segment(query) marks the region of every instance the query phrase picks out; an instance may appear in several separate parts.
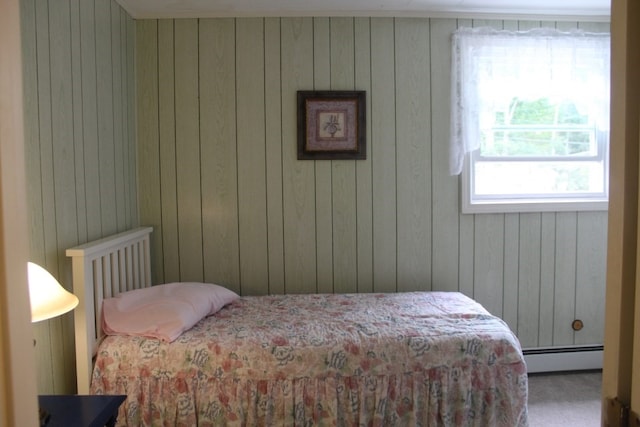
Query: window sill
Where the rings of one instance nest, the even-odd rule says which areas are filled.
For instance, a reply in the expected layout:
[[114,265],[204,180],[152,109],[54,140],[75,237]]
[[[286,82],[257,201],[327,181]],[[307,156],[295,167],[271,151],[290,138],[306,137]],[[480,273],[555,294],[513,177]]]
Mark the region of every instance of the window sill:
[[474,201],[476,202],[463,201],[462,206],[462,214],[469,214],[494,213],[516,213],[539,212],[555,212],[578,211],[608,211],[608,201],[604,200],[586,200],[564,199],[544,201],[538,200],[516,200],[510,199],[502,201]]

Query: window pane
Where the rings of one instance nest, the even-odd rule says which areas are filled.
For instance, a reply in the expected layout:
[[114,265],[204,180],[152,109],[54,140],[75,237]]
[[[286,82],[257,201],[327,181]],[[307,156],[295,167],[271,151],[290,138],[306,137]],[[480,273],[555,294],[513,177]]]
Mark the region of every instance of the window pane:
[[546,128],[542,129],[530,128],[511,128],[484,132],[480,151],[481,156],[513,156],[522,157],[526,156],[547,157],[582,156],[588,155],[593,156],[597,155],[597,146],[594,130],[560,128],[556,129]]
[[578,101],[563,99],[554,100],[548,97],[529,100],[513,97],[508,104],[493,103],[494,109],[489,116],[494,119],[482,133],[481,156],[515,156],[558,157],[597,154],[594,119],[590,118],[586,108],[577,108]]
[[474,193],[477,198],[488,196],[496,197],[503,196],[513,198],[537,195],[549,197],[571,195],[582,195],[605,194],[603,162],[476,162],[474,166],[475,170]]

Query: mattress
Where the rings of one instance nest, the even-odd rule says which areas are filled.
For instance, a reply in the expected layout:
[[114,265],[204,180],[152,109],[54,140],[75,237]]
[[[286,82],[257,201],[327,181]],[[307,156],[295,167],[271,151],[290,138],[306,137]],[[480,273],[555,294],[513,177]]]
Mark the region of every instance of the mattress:
[[171,343],[145,337],[109,336],[100,344],[92,376],[91,393],[96,394],[127,394],[127,399],[120,409],[118,425],[223,426],[265,425],[416,426],[527,426],[527,380],[526,367],[518,340],[503,321],[487,312],[481,305],[458,292],[408,292],[404,293],[275,295],[271,296],[242,297],[211,316],[206,317]]

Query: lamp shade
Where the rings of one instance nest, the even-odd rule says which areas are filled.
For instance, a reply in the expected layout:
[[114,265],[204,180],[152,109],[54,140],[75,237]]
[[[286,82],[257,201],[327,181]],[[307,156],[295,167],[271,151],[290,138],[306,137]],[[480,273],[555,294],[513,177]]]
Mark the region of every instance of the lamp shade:
[[52,318],[63,314],[73,309],[77,306],[79,301],[77,297],[63,288],[57,280],[46,270],[35,263],[28,262],[28,279],[31,309],[31,314],[32,322],[36,322]]

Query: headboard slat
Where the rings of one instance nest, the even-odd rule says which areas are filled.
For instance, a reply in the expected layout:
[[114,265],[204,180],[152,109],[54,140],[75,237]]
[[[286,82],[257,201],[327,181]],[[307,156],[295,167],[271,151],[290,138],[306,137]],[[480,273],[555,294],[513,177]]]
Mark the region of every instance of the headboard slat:
[[103,295],[104,298],[108,298],[113,297],[111,287],[112,287],[111,264],[111,254],[107,254],[101,258],[102,262],[102,273],[103,275],[102,286],[104,294]]
[[133,266],[134,266],[133,271],[133,288],[136,289],[140,288],[141,278],[140,276],[144,273],[143,272],[140,267],[139,255],[141,248],[139,244],[133,246],[132,250]]
[[127,267],[125,257],[126,248],[123,248],[117,251],[117,258],[119,267],[118,271],[119,275],[119,287],[118,292],[125,292],[127,289],[127,278],[126,280],[127,272]]
[[[100,329],[101,309],[100,301],[104,300],[104,278],[102,257],[95,260],[92,264],[94,268],[94,272],[93,305],[94,303],[93,312],[96,314],[93,323],[95,329],[90,337],[94,340],[90,343],[94,346],[98,342]],[[91,347],[91,352],[93,356],[95,353],[95,348]]]
[[103,298],[116,295],[122,291],[151,286],[150,257],[150,236],[153,227],[141,227],[65,250],[67,256],[72,258],[73,284],[74,293],[79,299],[79,304],[74,313],[76,350],[76,365],[78,394],[88,394],[93,366],[93,359],[99,342],[102,337],[101,322],[101,310]]

